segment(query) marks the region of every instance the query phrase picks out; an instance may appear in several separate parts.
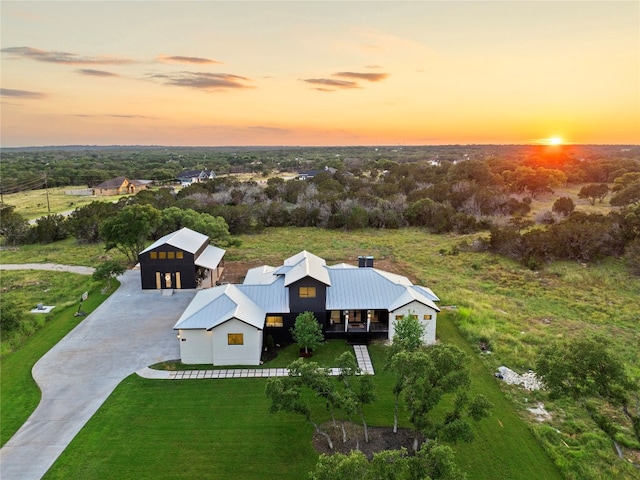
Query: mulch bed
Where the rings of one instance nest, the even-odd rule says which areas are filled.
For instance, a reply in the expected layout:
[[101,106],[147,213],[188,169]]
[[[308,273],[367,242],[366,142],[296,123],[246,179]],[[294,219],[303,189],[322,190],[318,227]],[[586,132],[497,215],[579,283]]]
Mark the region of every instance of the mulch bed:
[[[363,452],[368,459],[372,458],[374,453],[385,450],[394,450],[405,447],[410,454],[413,450],[413,445],[414,433],[411,429],[399,428],[397,433],[394,434],[391,427],[368,427],[370,441],[365,444],[363,429],[362,425],[350,423],[346,423],[347,437],[347,442],[343,443],[342,430],[338,421],[334,427],[331,421],[320,426],[321,429],[329,434],[332,440],[334,447],[333,451],[330,449],[327,441],[321,434],[314,432],[312,442],[316,451],[329,455],[336,453],[348,454],[353,450],[358,449]],[[419,437],[419,445],[424,440]]]

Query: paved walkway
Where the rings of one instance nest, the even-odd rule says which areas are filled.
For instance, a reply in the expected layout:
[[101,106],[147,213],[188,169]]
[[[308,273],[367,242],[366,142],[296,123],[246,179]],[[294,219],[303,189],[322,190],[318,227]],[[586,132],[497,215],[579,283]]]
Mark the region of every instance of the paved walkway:
[[[227,369],[203,370],[190,370],[178,371],[156,370],[146,367],[135,372],[140,376],[144,378],[155,379],[177,380],[186,379],[216,379],[239,378],[258,378],[279,377],[288,376],[289,372],[287,368],[249,368]],[[354,351],[360,370],[364,373],[375,374],[366,345],[354,345]],[[341,371],[337,368],[331,368],[331,375],[336,377]]]

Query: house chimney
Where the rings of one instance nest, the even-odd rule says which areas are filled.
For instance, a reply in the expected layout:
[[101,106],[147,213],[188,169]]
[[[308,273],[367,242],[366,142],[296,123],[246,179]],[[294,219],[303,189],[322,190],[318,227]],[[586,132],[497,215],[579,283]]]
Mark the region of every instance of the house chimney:
[[373,268],[374,266],[374,257],[372,256],[359,256],[358,259],[358,264],[359,268]]

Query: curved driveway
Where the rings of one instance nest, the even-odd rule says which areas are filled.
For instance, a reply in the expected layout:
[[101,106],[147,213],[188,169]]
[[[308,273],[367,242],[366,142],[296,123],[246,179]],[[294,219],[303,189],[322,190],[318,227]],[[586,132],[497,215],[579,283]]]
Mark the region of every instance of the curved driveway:
[[164,296],[158,291],[141,291],[140,271],[132,269],[120,277],[121,287],[37,362],[32,371],[35,380],[42,391],[41,403],[18,432],[0,449],[0,479],[5,480],[33,480],[40,479],[79,431],[123,379],[139,369],[164,360],[179,358],[179,346],[172,327],[195,294],[195,291],[182,291],[171,296]]

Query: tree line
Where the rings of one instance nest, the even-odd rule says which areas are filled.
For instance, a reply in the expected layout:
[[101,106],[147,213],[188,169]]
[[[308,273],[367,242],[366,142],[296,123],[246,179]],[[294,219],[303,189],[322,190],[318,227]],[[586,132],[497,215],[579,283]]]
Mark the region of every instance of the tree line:
[[[93,203],[77,210],[67,219],[54,215],[39,219],[31,229],[6,205],[1,208],[4,243],[52,242],[71,235],[84,242],[107,241],[100,233],[100,223],[126,207],[148,206],[165,213],[161,223],[172,228],[182,224],[176,219],[184,216],[193,226],[197,214],[223,219],[231,235],[258,232],[267,227],[299,226],[341,229],[422,227],[433,233],[459,233],[489,232],[489,238],[475,246],[514,258],[535,269],[549,261],[567,259],[587,262],[609,256],[626,256],[632,272],[640,272],[639,250],[640,161],[636,158],[612,157],[588,159],[559,150],[551,152],[540,151],[508,158],[492,156],[455,160],[437,154],[428,161],[393,161],[388,158],[327,158],[327,152],[316,161],[331,160],[333,167],[305,180],[272,177],[263,182],[241,181],[235,176],[220,176],[208,182],[194,184],[174,194],[170,189],[148,190],[113,205]],[[576,213],[572,198],[559,197],[550,210],[538,213],[533,220],[527,220],[533,200],[563,185],[584,183],[578,195],[592,204],[607,201],[617,208],[608,215]],[[147,230],[148,240],[153,239],[166,228],[153,225]],[[274,156],[294,153],[275,150],[268,155]]]

